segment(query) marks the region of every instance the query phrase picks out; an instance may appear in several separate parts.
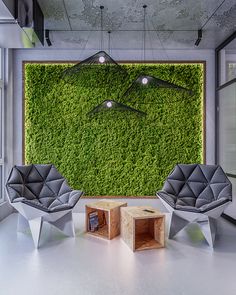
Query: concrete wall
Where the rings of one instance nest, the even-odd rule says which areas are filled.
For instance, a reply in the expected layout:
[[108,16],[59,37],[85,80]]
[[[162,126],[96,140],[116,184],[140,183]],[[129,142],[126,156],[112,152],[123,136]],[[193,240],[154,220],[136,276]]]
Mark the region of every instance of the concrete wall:
[[[14,51],[14,127],[13,125],[14,133],[14,163],[18,164],[22,164],[22,61],[58,61],[81,60],[95,53],[95,51],[63,50],[40,50],[18,49]],[[147,52],[145,56],[154,56],[154,60],[183,61],[195,61],[197,60],[206,61],[206,162],[209,164],[213,164],[215,160],[215,150],[214,146],[215,134],[215,105],[214,98],[215,100],[214,54],[214,50],[157,50],[155,51]],[[112,50],[111,56],[117,61],[121,60],[140,61],[142,57],[142,51],[138,50],[135,51],[131,50],[120,51]]]

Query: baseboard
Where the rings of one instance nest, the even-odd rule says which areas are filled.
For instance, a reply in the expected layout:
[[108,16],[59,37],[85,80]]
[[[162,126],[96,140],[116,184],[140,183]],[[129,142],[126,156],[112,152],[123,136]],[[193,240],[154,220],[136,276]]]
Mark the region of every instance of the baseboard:
[[5,201],[1,203],[0,204],[0,221],[7,217],[9,215],[13,212],[13,209],[11,205],[6,201]]
[[158,199],[158,197],[156,196],[83,196],[80,198],[85,199]]
[[221,215],[224,219],[225,219],[234,224],[235,226],[236,224],[236,219],[235,219],[228,215],[224,213]]

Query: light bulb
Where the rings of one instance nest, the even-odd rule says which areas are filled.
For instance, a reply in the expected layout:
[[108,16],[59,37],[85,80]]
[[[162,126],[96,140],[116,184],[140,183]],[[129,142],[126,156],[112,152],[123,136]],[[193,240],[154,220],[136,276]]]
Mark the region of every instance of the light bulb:
[[112,102],[110,101],[108,101],[106,105],[107,105],[108,108],[111,108],[112,106]]
[[106,62],[105,61],[105,58],[102,56],[99,57],[99,62],[102,63]]
[[142,78],[142,82],[141,80],[142,84],[146,85],[148,83],[148,79],[146,77]]

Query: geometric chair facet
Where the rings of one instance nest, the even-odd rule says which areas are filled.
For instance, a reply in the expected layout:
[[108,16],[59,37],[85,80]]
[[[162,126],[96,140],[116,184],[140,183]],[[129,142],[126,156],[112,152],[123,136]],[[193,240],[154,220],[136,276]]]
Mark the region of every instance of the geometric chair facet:
[[172,214],[170,224],[169,238],[173,238],[177,233],[190,223],[197,223],[209,245],[213,248],[216,231],[216,219],[220,217],[226,207],[232,200],[232,187],[231,183],[220,166],[216,165],[190,164],[178,164],[168,176],[161,191],[158,191],[156,194],[167,209]]
[[9,200],[12,206],[19,212],[18,219],[18,231],[22,230],[29,225],[35,246],[38,249],[42,225],[43,222],[45,221],[55,226],[65,234],[69,236],[75,236],[72,214],[72,210],[84,192],[77,190],[72,190],[68,185],[66,180],[57,170],[54,165],[48,164],[32,164],[28,165],[14,166],[11,171],[6,184],[6,188]]

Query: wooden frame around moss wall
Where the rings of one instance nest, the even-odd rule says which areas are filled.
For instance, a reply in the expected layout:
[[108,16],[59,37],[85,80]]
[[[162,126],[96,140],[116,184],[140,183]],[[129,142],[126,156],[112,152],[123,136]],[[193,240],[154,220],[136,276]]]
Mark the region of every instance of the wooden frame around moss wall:
[[[201,60],[189,61],[166,61],[168,60],[160,61],[153,61],[149,60],[149,61],[142,62],[144,61],[119,61],[120,64],[201,64],[203,67],[203,97],[202,106],[203,110],[202,111],[203,115],[202,122],[202,126],[203,130],[202,134],[203,148],[203,154],[202,156],[204,165],[206,162],[206,61]],[[35,61],[23,61],[22,64],[22,132],[22,163],[25,163],[25,65],[28,64],[75,64],[79,62],[80,61],[56,61],[52,60],[48,61],[37,60]]]

